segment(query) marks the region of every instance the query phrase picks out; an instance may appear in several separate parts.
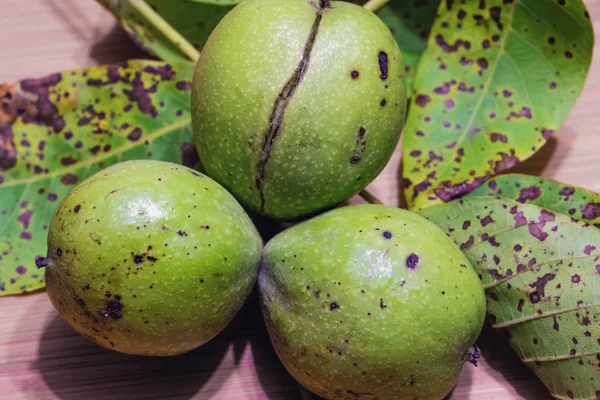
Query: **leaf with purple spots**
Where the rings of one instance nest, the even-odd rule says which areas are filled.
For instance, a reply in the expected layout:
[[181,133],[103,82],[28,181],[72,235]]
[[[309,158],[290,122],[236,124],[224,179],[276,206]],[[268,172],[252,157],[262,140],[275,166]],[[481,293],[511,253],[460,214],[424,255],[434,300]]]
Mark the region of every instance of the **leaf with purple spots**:
[[[200,50],[212,31],[218,23],[240,0],[146,0],[147,4],[166,21],[194,47]],[[96,0],[103,6],[111,12],[136,43],[146,51],[166,61],[188,60],[190,59],[133,6],[139,1],[123,0]]]
[[533,155],[563,123],[581,91],[590,65],[593,45],[593,29],[582,0],[552,1],[542,7],[534,0],[488,0],[462,2],[442,1],[425,51],[421,57],[414,81],[412,100],[403,137],[403,167],[406,200],[411,209],[420,209],[429,205],[449,201],[469,192],[496,174]]
[[481,185],[467,196],[498,196],[516,200],[521,203],[530,203],[564,214],[581,221],[600,226],[600,195],[583,188],[565,184],[550,179],[518,174],[510,174],[499,176],[489,180],[486,184]]
[[[421,0],[416,2],[400,0],[396,0],[389,3],[376,13],[390,29],[398,44],[402,52],[403,60],[405,67],[405,75],[409,94],[420,57],[426,47],[427,39],[435,18],[439,2],[438,0]],[[444,65],[440,64],[438,68],[445,69]]]
[[198,160],[192,141],[190,109],[190,91],[186,88],[193,75],[193,64],[188,62],[167,63],[152,61],[130,61],[125,63],[63,72],[38,79],[27,79],[11,84],[0,85],[0,200],[0,296],[25,292],[43,287],[44,279],[35,266],[36,256],[45,256],[47,229],[54,211],[63,197],[79,182],[107,166],[124,160],[152,158],[195,166]]
[[600,390],[598,375],[600,364],[600,300],[597,289],[600,285],[600,230],[591,225],[531,204],[524,204],[508,199],[485,197],[468,197],[424,209],[419,214],[435,223],[450,236],[465,254],[480,277],[486,291],[488,319],[492,326],[504,333],[522,361],[532,369],[557,399],[593,399]]

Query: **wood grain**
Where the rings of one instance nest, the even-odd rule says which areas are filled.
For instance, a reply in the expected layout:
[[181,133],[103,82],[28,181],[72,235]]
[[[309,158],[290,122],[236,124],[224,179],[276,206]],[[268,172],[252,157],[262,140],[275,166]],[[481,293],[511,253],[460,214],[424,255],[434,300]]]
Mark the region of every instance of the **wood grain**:
[[[298,387],[279,362],[266,335],[255,296],[251,298],[243,310],[228,328],[214,340],[197,350],[182,356],[169,358],[146,358],[122,355],[102,349],[73,331],[54,311],[44,292],[24,296],[0,298],[0,399],[177,399],[299,399]],[[2,0],[3,11],[0,15],[0,81],[11,81],[27,77],[36,77],[66,69],[146,57],[116,25],[113,18],[92,0]],[[595,133],[600,127],[600,53],[596,53],[584,91],[570,117],[554,138],[538,154],[515,168],[520,172],[539,175],[600,191],[600,162],[597,154],[600,149],[600,135]],[[480,341],[484,357],[478,368],[466,365],[450,399],[526,400],[545,400],[551,397],[527,367],[520,363],[510,348],[493,332],[485,330]],[[391,205],[402,204],[399,175],[400,149],[369,189],[385,203]],[[600,0],[588,0],[587,4],[596,32],[600,32]]]

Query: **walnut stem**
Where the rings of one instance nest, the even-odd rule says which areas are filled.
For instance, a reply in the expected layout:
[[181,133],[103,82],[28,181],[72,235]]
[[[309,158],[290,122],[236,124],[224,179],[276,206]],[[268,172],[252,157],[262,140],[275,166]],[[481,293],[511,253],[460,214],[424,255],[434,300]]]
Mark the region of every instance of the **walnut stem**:
[[192,61],[196,62],[200,55],[197,49],[195,48],[160,15],[143,0],[129,0],[130,5],[134,8],[145,18],[162,34],[174,45]]
[[359,192],[359,196],[360,196],[366,201],[371,204],[378,204],[383,205],[383,203],[377,198],[375,196],[365,189],[363,189],[363,190]]
[[375,13],[381,8],[387,4],[390,0],[370,0],[362,6],[364,7],[364,8],[374,13]]

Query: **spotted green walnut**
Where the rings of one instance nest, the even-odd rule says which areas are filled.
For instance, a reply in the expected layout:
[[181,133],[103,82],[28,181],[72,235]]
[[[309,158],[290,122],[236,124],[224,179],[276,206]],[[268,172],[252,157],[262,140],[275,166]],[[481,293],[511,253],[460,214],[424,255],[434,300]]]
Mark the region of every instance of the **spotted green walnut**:
[[240,309],[255,282],[262,248],[262,241],[245,211],[229,193],[213,180],[191,169],[176,164],[154,161],[128,161],[110,167],[97,173],[80,184],[65,198],[53,216],[49,229],[47,258],[37,260],[38,266],[44,266],[48,294],[53,305],[72,327],[99,345],[124,353],[161,356],[174,355],[194,349],[217,335]]
[[266,244],[258,280],[264,317],[275,350],[290,374],[309,390],[327,399],[360,399],[440,400],[452,389],[465,362],[471,356],[468,352],[482,329],[486,310],[484,291],[479,278],[459,248],[436,226],[418,215],[399,209],[376,205],[364,205],[339,208],[297,225],[279,234]]
[[331,207],[349,198],[373,180],[385,166],[397,145],[406,110],[406,90],[402,55],[388,27],[374,14],[357,5],[345,2],[294,0],[247,0],[234,8],[220,23],[208,39],[197,64],[192,91],[192,118],[196,146],[206,172],[224,186],[250,210],[281,220],[296,219]]

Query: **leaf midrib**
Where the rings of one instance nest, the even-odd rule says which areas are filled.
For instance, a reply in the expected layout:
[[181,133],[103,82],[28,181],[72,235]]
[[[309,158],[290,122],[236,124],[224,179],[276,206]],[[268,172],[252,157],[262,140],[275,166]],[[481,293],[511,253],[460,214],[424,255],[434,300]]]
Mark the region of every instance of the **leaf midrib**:
[[191,122],[191,117],[187,117],[178,122],[166,125],[162,128],[146,136],[142,136],[137,142],[130,142],[110,152],[104,153],[100,156],[93,156],[84,161],[78,162],[72,165],[46,174],[35,175],[29,178],[9,181],[4,184],[0,185],[0,190],[6,188],[19,185],[31,183],[48,178],[53,178],[78,169],[82,167],[91,165],[106,158],[113,156],[118,155],[143,143],[142,139],[144,140],[151,141],[167,133],[190,124]]

